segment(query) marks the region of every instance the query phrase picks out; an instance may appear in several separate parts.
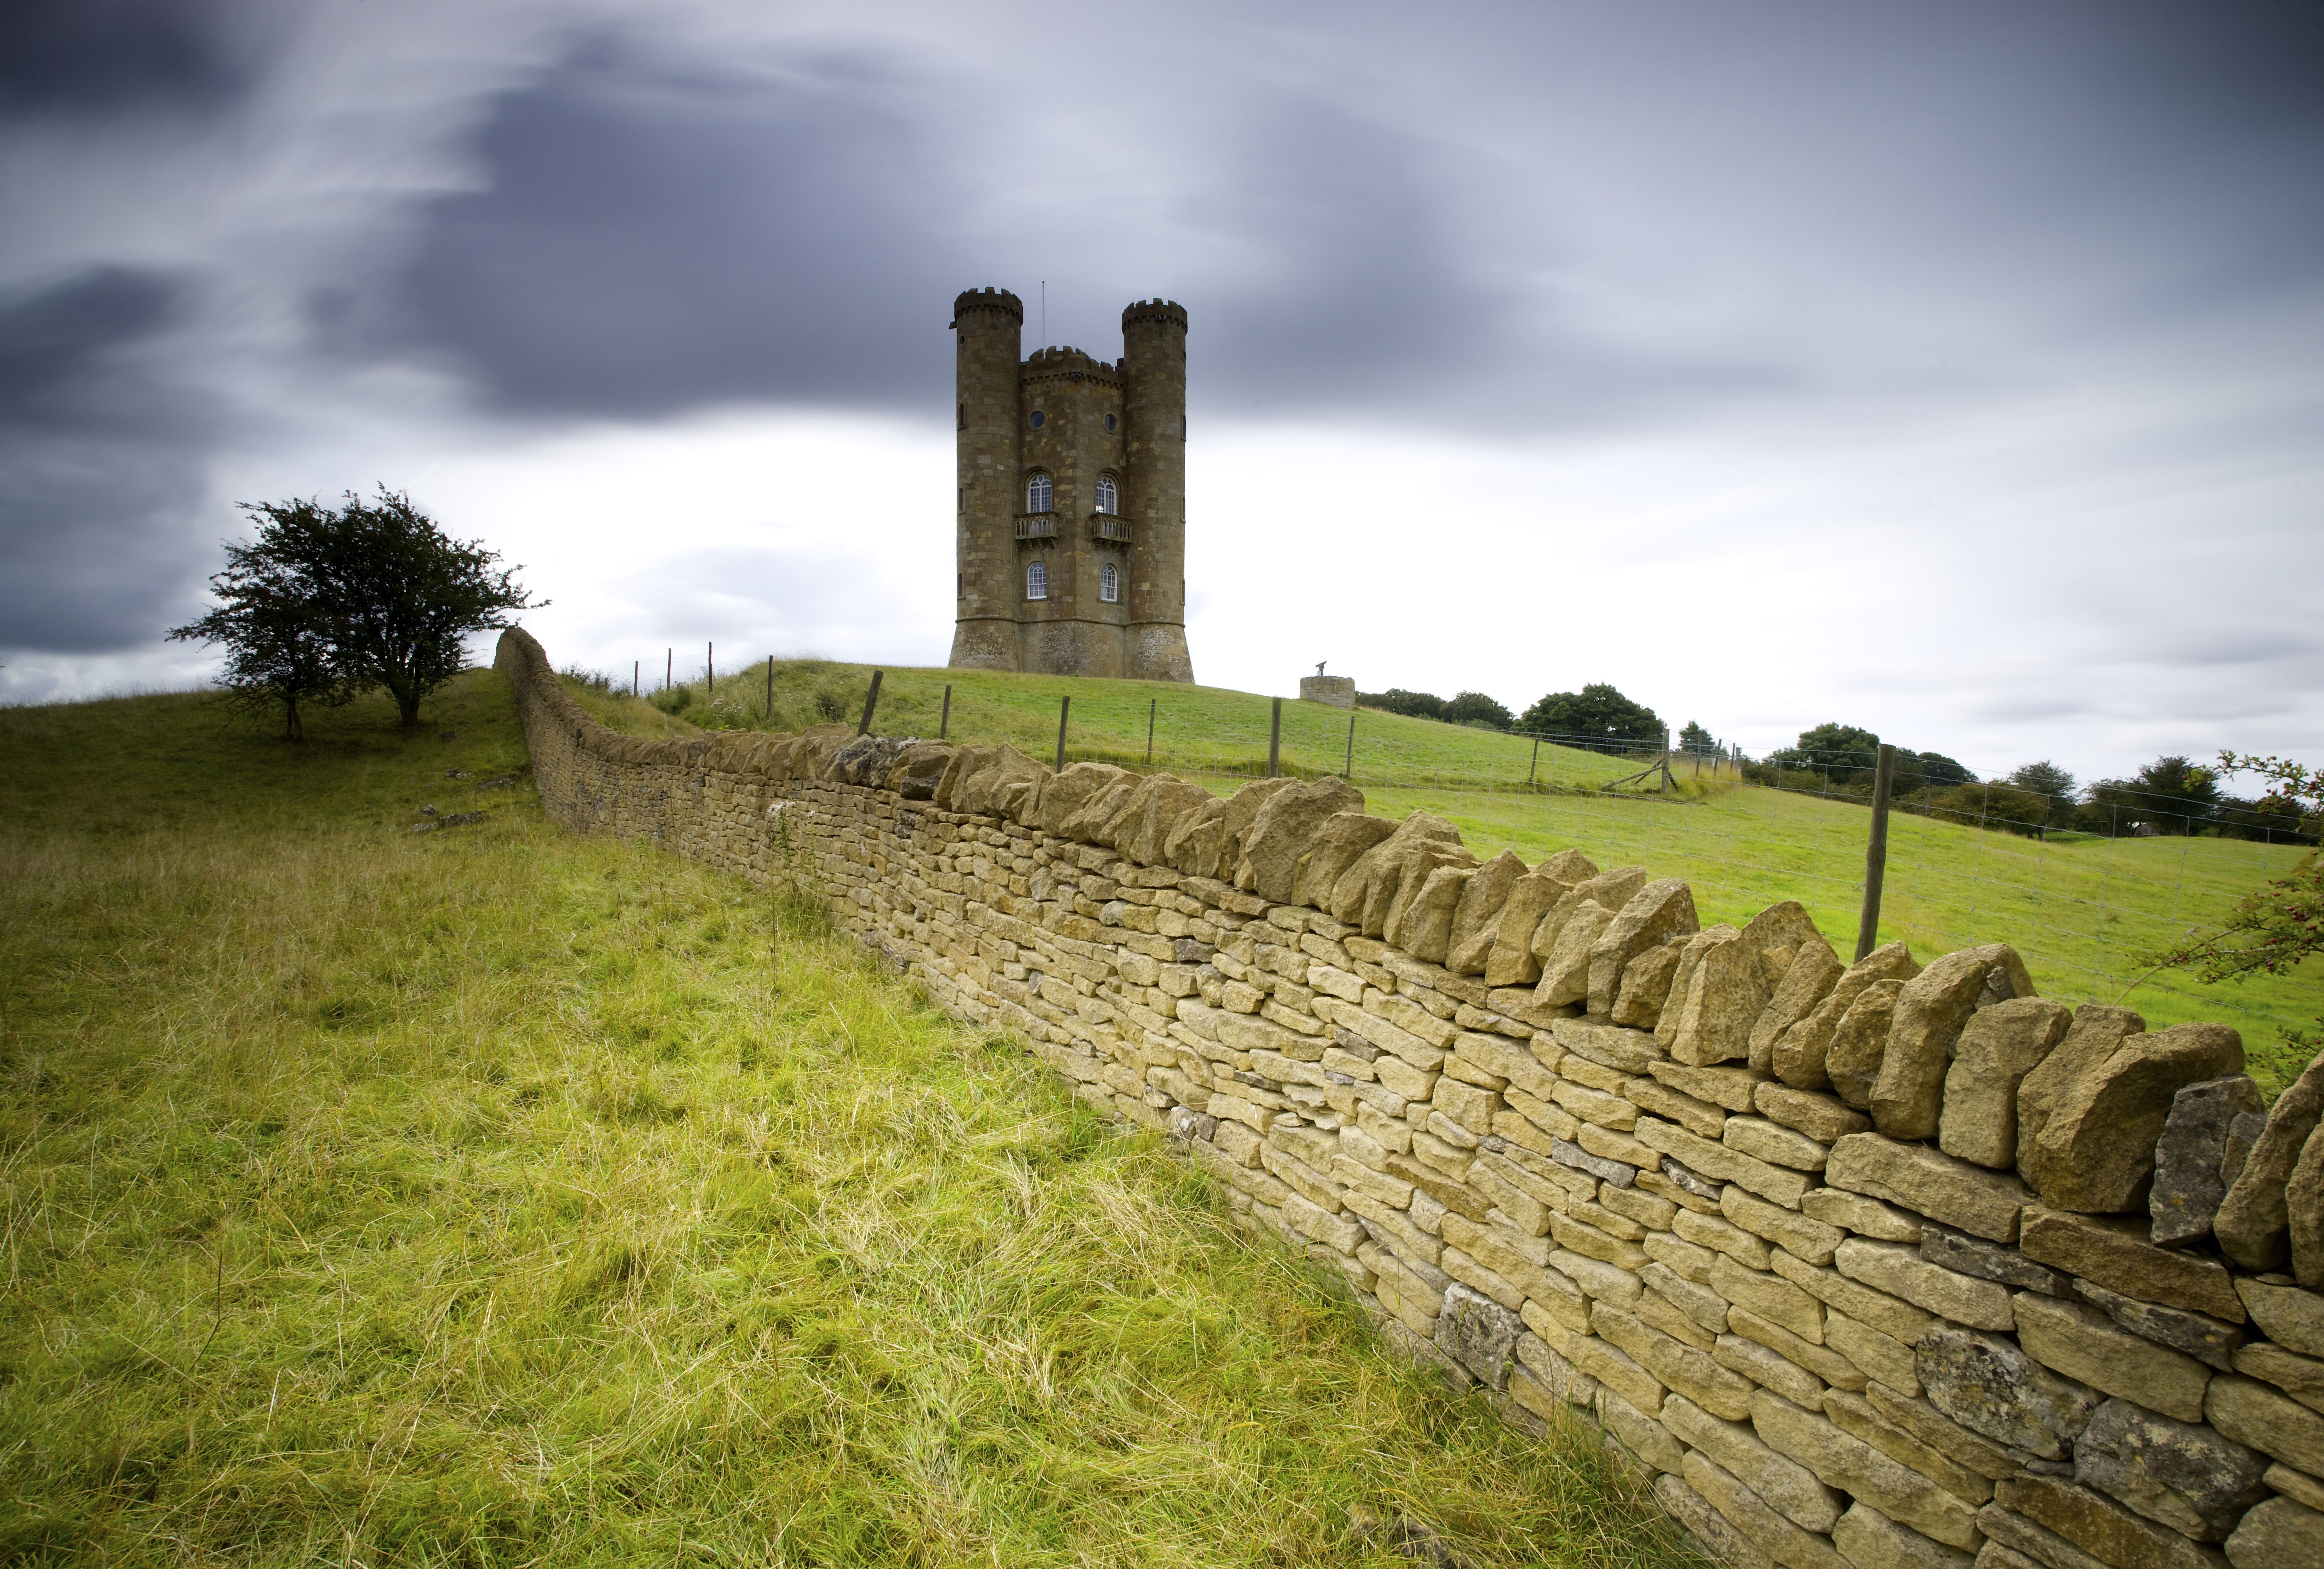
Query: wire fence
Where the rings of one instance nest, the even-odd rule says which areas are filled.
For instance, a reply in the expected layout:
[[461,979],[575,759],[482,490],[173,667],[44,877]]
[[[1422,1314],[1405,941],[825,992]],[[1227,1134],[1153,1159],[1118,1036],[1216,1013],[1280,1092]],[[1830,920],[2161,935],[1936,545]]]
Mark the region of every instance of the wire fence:
[[[1845,960],[1854,953],[1865,879],[1871,789],[1860,753],[1788,754],[1781,765],[1724,749],[1676,751],[1637,738],[1507,732],[1212,691],[1176,694],[1058,678],[1054,695],[954,685],[940,669],[886,671],[871,731],[1010,745],[1045,762],[1104,761],[1140,771],[1166,771],[1223,795],[1266,775],[1342,776],[1365,792],[1368,810],[1394,818],[1418,808],[1449,818],[1480,856],[1512,849],[1530,863],[1576,847],[1603,867],[1636,863],[1691,882],[1703,920],[1740,923],[1775,901],[1798,900]],[[2153,973],[2146,956],[2224,918],[2236,901],[2310,854],[2310,844],[2282,819],[2253,823],[2221,817],[2209,802],[2153,795],[2140,802],[2075,800],[1983,781],[1925,780],[1900,793],[1889,818],[1877,941],[1905,940],[1918,958],[1997,940],[2018,948],[2046,996],[2135,1006],[2156,1027],[2193,1019],[2220,1019],[2245,1032],[2255,1077],[2273,1090],[2304,1066],[2274,1061],[2283,1031],[2311,1027],[2324,1009],[2324,977],[2299,974],[2204,986],[2184,972]],[[816,693],[814,709],[779,703],[771,669],[720,677],[688,718],[751,728],[862,718],[865,673]]]

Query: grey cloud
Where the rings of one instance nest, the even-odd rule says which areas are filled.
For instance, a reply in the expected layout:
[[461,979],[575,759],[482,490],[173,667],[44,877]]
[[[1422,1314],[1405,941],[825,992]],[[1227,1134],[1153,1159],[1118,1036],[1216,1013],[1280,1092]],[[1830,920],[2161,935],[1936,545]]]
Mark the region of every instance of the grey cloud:
[[80,115],[149,112],[213,112],[239,101],[260,81],[268,51],[262,44],[270,23],[281,22],[280,7],[237,0],[14,0],[0,11],[0,113]]

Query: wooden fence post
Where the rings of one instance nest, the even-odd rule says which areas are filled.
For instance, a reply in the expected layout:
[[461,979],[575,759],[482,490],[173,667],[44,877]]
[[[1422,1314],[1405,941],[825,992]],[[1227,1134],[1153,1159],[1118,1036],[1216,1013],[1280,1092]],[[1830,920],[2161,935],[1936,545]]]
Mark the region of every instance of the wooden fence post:
[[868,734],[879,697],[884,672],[876,669],[872,673],[858,731],[859,736]]
[[1279,752],[1282,700],[1279,697],[1273,699],[1267,777],[1272,779],[1279,776]]
[[1070,705],[1070,694],[1061,697],[1060,712],[1054,772],[1062,773],[1065,765],[1065,749]]
[[1876,946],[1884,878],[1889,813],[1894,774],[1895,746],[1883,743],[1878,749],[1870,834],[1868,844],[1862,908],[1855,957],[1858,962],[1868,955]]
[[943,705],[940,717],[939,740],[946,739],[948,734],[949,710],[952,698],[953,686],[947,683],[944,689]]

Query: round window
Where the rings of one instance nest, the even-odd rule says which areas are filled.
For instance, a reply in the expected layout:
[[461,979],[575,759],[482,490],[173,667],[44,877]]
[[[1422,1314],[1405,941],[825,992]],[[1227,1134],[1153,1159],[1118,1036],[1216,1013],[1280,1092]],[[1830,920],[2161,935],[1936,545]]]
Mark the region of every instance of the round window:
[[1030,414],[1030,423],[1033,428],[1038,429],[1046,424],[1046,416],[1044,412],[1037,410]]
[[1117,428],[1118,420],[1115,415],[1109,413],[1104,418],[1104,429],[1109,432],[1114,431]]

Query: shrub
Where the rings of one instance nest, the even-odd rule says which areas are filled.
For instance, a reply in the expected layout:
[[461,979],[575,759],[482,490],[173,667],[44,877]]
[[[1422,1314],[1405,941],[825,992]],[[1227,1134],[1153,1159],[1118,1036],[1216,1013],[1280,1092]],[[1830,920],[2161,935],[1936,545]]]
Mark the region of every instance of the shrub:
[[1513,716],[1507,708],[1485,694],[1473,691],[1462,691],[1443,706],[1442,717],[1450,722],[1482,728],[1507,731],[1514,722]]
[[1664,741],[1666,730],[1655,711],[1630,700],[1609,683],[1586,684],[1578,693],[1552,693],[1536,701],[1517,721],[1518,728],[1530,732],[1658,745]]
[[650,700],[654,706],[665,713],[674,715],[684,712],[693,701],[690,687],[674,685],[652,695]]

